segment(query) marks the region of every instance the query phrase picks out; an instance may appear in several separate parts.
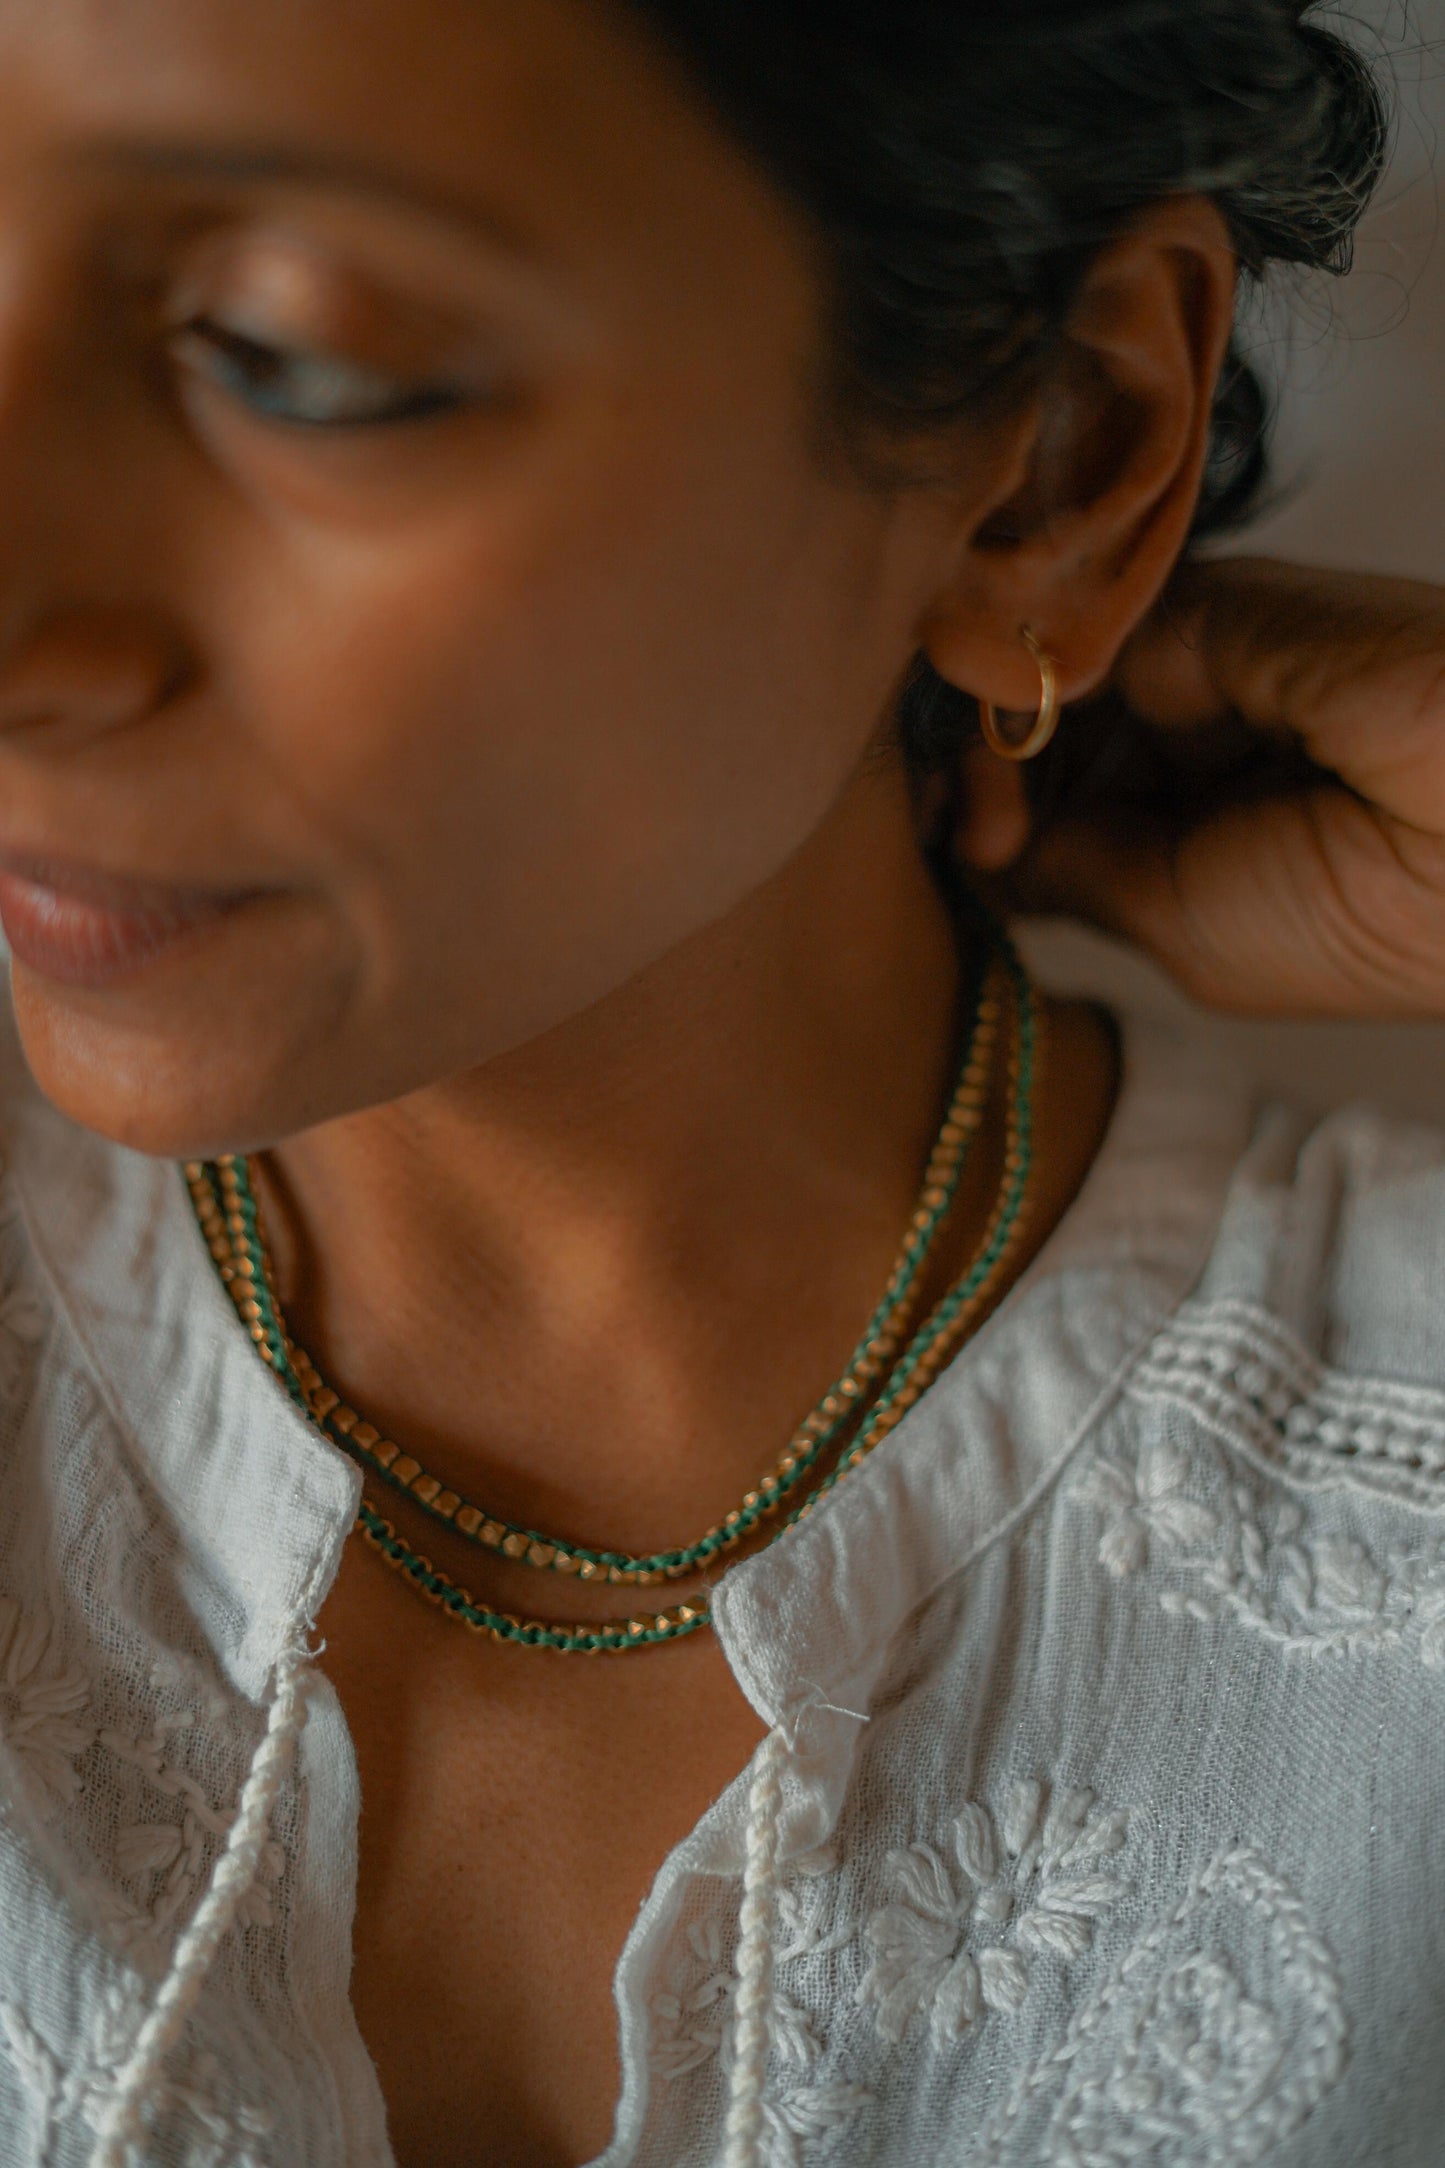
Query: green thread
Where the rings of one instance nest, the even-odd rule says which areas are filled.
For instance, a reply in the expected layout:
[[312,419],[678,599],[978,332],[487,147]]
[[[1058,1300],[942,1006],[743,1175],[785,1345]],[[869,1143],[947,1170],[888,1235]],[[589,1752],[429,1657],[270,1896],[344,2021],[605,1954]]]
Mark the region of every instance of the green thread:
[[[1012,1171],[993,1237],[971,1267],[925,1323],[904,1354],[874,1408],[870,1422],[874,1423],[896,1403],[927,1351],[987,1279],[1012,1238],[1024,1202],[1033,1161],[1033,1107],[1037,1036],[1033,987],[1016,948],[1002,928],[994,926],[994,937],[1013,982],[1017,1004],[1019,1043],[1013,1124],[1018,1164]],[[863,1458],[861,1449],[848,1453],[787,1518],[784,1527],[792,1527]]]
[[363,1500],[357,1522],[375,1546],[412,1582],[456,1618],[503,1641],[567,1653],[613,1653],[683,1638],[710,1624],[710,1614],[705,1606],[689,1606],[691,1616],[685,1621],[649,1626],[640,1631],[600,1623],[596,1629],[556,1627],[523,1622],[475,1603],[463,1591],[402,1542],[391,1525]]
[[[1018,1017],[1018,1057],[1011,1131],[1015,1158],[993,1236],[969,1270],[913,1338],[869,1417],[869,1428],[894,1405],[930,1347],[984,1283],[1011,1240],[1025,1199],[1033,1158],[1033,1101],[1037,1031],[1033,989],[1018,953],[1003,928],[978,905],[977,909],[1013,981]],[[631,1626],[559,1627],[520,1620],[483,1606],[402,1541],[391,1524],[362,1497],[356,1524],[373,1546],[422,1593],[459,1620],[501,1642],[569,1653],[617,1653],[683,1638],[711,1624],[708,1607],[689,1605],[687,1619],[658,1621],[634,1631]],[[204,1163],[203,1178],[224,1219],[232,1200],[242,1222],[249,1277],[265,1342],[265,1357],[311,1424],[355,1456],[365,1451],[312,1412],[290,1356],[265,1275],[256,1204],[241,1160],[235,1161],[231,1198],[222,1187],[216,1164]],[[732,1542],[768,1510],[761,1491],[758,1505],[739,1514],[734,1524],[686,1552],[656,1554],[656,1566],[685,1559],[703,1561]],[[792,1512],[776,1533],[780,1536],[832,1490],[864,1456],[859,1445]],[[792,1490],[853,1411],[847,1409],[798,1461],[797,1471],[781,1489]],[[967,1154],[964,1148],[946,1199],[906,1248],[927,1246],[949,1204]],[[582,1561],[647,1568],[655,1562],[554,1544]],[[894,1285],[911,1268],[900,1264],[859,1348],[859,1354],[899,1298]],[[506,1529],[538,1543],[550,1540],[504,1522]],[[986,953],[975,986],[978,1002],[988,961]]]
[[[483,1518],[503,1531],[503,1537],[542,1547],[579,1564],[626,1574],[674,1577],[702,1568],[745,1538],[784,1498],[795,1492],[857,1412],[857,1392],[796,1457],[788,1477],[769,1476],[758,1485],[753,1502],[729,1513],[718,1527],[690,1546],[643,1556],[575,1544],[489,1512]],[[843,1379],[831,1386],[820,1405],[842,1389],[893,1310],[905,1299],[927,1262],[939,1230],[952,1205],[970,1153],[971,1138],[964,1143],[924,1226],[911,1228],[887,1286],[854,1351]],[[333,1442],[432,1517],[478,1547],[496,1552],[501,1546],[483,1543],[416,1494],[327,1414],[316,1419]],[[259,1286],[264,1281],[257,1209],[244,1159],[234,1161],[235,1191],[247,1229],[247,1254]],[[986,941],[975,966],[971,1006],[974,1022],[953,1098],[976,1058],[982,1027],[979,1011],[991,958]],[[257,1293],[272,1348],[280,1341],[268,1294]],[[1006,939],[1000,928],[989,926],[995,942]]]

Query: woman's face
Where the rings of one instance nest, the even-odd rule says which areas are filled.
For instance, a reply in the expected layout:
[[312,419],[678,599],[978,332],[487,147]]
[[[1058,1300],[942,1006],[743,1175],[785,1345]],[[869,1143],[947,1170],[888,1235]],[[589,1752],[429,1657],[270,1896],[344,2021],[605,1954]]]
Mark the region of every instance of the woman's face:
[[5,0],[0,10],[0,855],[23,1034],[42,1085],[79,1120],[158,1153],[255,1144],[461,1072],[562,1023],[750,895],[794,855],[850,784],[908,660],[942,547],[938,505],[856,487],[814,457],[812,390],[821,308],[805,230],[631,23],[586,0]]

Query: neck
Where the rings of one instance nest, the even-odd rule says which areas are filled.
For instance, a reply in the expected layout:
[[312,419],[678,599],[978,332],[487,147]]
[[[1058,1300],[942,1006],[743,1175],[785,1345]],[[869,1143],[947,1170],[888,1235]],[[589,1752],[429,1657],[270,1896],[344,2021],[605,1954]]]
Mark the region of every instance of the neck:
[[751,1483],[845,1362],[888,1277],[953,1080],[961,1029],[957,938],[920,857],[903,778],[889,771],[860,777],[802,853],[763,892],[582,1016],[507,1058],[396,1103],[327,1124],[289,1141],[261,1170],[289,1323],[322,1370],[367,1417],[463,1490],[517,1519],[632,1548],[662,1546],[693,1533]]

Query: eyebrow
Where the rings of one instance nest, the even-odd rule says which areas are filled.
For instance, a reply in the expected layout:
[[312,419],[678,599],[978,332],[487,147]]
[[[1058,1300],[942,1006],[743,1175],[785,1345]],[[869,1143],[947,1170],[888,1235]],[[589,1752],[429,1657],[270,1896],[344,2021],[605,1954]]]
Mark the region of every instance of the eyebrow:
[[338,152],[290,142],[223,144],[142,140],[124,137],[89,142],[75,154],[75,164],[112,166],[144,174],[236,184],[296,183],[357,194],[444,220],[516,255],[537,256],[533,239],[495,207],[483,205],[425,179]]

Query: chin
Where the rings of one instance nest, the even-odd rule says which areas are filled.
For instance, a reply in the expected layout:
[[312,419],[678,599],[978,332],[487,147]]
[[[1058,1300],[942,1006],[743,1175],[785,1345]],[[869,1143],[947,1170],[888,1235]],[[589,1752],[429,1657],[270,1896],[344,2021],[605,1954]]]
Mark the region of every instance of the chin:
[[156,1158],[183,1160],[254,1150],[316,1123],[329,1112],[317,1069],[314,1034],[309,1049],[278,1028],[287,1010],[278,1000],[264,1032],[239,1028],[233,1013],[227,1029],[213,1016],[143,1018],[112,1015],[105,997],[76,998],[69,990],[57,989],[15,964],[12,975],[14,1011],[24,1058],[39,1090],[68,1120],[120,1145]]

